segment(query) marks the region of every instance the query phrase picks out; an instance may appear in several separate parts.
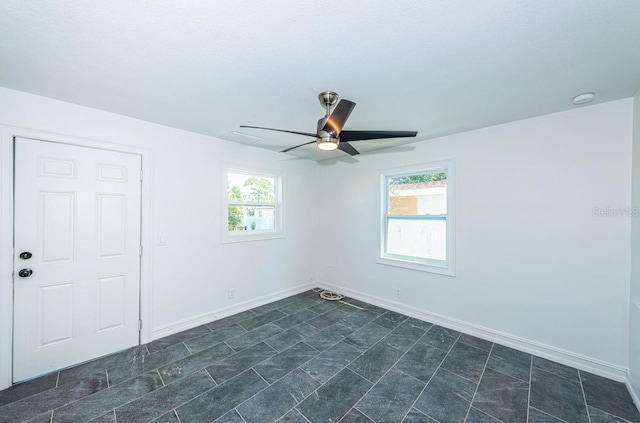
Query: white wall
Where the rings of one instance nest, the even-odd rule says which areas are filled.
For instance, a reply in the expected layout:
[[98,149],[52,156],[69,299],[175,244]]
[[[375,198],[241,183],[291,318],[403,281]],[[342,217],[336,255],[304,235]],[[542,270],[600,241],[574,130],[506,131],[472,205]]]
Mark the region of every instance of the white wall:
[[[622,217],[593,217],[592,207],[630,207],[632,99],[625,99],[417,143],[413,151],[358,156],[359,163],[320,167],[320,202],[324,210],[331,210],[332,224],[325,226],[319,235],[317,269],[319,279],[353,294],[379,300],[398,309],[439,314],[447,322],[471,330],[487,328],[485,333],[558,359],[620,378],[627,366],[627,314],[630,254],[630,219]],[[457,176],[456,277],[451,277],[376,264],[379,197],[376,170],[451,158],[455,158]],[[401,289],[401,298],[395,298],[395,288]]]
[[[0,88],[0,124],[27,128],[148,148],[153,152],[153,239],[157,242],[159,234],[167,234],[168,246],[153,245],[152,323],[154,330],[167,331],[176,323],[188,325],[190,320],[204,314],[208,315],[223,308],[309,283],[313,259],[313,226],[309,223],[315,212],[314,176],[316,163],[304,160],[282,161],[286,156],[217,139],[29,94]],[[221,244],[221,225],[222,167],[223,161],[285,172],[284,192],[287,236],[283,239],[227,244]],[[4,281],[12,269],[9,263],[2,268]],[[228,288],[234,288],[236,296],[232,301],[227,298]],[[3,234],[3,242],[7,241],[11,234]]]
[[[640,405],[640,216],[635,216],[631,221],[631,265],[629,317],[629,356],[630,384],[635,395],[636,403]],[[633,144],[632,167],[632,194],[631,205],[640,209],[640,91],[634,96],[633,117]]]

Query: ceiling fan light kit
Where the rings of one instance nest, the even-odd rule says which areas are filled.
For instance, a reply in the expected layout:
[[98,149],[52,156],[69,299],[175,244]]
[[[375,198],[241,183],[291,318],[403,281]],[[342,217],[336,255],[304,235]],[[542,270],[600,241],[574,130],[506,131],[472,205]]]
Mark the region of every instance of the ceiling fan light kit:
[[[310,133],[262,127],[243,125],[239,127],[276,131],[314,137],[316,141],[311,141],[282,150],[281,152],[287,152],[299,147],[310,144],[315,142],[319,150],[329,151],[339,149],[352,156],[360,154],[349,142],[377,139],[384,139],[406,137],[416,137],[417,131],[370,131],[342,130],[343,127],[357,103],[345,99],[338,101],[339,95],[332,91],[325,91],[318,94],[318,99],[321,105],[325,110],[325,116],[318,121],[316,133]],[[335,105],[333,111],[330,109]]]
[[339,140],[335,139],[329,139],[331,138],[326,139],[318,138],[316,142],[317,147],[321,150],[328,151],[330,151],[338,149],[339,145]]

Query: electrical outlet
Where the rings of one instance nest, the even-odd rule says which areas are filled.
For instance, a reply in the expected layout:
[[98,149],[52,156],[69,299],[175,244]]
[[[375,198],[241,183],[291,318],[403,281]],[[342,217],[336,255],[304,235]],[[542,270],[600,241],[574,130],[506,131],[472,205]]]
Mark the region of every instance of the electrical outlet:
[[313,276],[309,277],[309,283],[313,283],[314,282],[314,278],[312,277]]
[[228,292],[228,297],[229,299],[233,299],[235,296],[235,290],[231,289],[229,289]]
[[401,292],[400,288],[396,288],[395,292],[395,296],[398,298],[402,297],[401,296]]

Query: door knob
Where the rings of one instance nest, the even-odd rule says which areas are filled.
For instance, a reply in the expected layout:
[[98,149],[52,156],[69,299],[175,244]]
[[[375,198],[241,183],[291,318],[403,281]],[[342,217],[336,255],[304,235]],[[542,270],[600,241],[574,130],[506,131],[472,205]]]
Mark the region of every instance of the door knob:
[[32,253],[28,252],[22,252],[19,256],[20,259],[26,260],[31,258],[32,257]]
[[21,269],[18,274],[19,276],[23,278],[31,276],[33,272],[32,269],[26,268],[25,269]]

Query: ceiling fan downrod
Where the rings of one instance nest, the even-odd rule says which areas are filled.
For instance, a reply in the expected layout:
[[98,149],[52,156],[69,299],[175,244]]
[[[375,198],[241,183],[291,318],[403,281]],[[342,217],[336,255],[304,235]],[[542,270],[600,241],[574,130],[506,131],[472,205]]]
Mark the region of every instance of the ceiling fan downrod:
[[329,117],[331,113],[331,107],[336,104],[339,97],[339,95],[332,91],[324,91],[326,92],[321,92],[318,96],[321,105],[326,111],[326,116],[324,117]]

